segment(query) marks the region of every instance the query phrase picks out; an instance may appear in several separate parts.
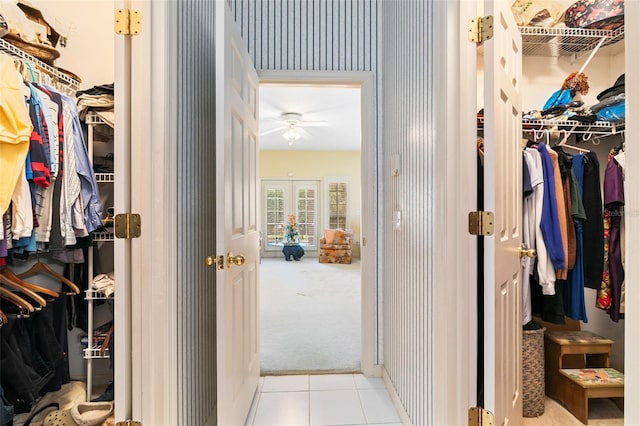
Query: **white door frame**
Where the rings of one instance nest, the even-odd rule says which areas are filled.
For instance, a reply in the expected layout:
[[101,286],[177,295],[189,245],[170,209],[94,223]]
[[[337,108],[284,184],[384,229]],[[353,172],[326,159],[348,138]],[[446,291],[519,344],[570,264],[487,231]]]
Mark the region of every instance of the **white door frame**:
[[431,101],[442,112],[435,115],[435,131],[441,144],[434,151],[434,176],[438,176],[434,221],[438,226],[440,236],[433,238],[431,247],[434,276],[433,303],[430,356],[429,369],[431,376],[429,406],[434,424],[467,424],[468,409],[476,404],[477,362],[477,254],[477,237],[468,234],[468,212],[477,209],[476,101],[477,80],[476,65],[476,45],[467,40],[468,21],[476,15],[476,0],[464,0],[459,2],[435,2],[433,24],[434,44],[437,51],[443,54],[442,60],[433,67],[434,81],[442,83],[437,85]]
[[373,72],[323,71],[258,70],[260,84],[319,85],[338,87],[361,87],[362,136],[361,159],[361,188],[374,188],[371,194],[362,191],[361,212],[361,258],[362,306],[361,310],[362,328],[361,366],[363,374],[378,377],[382,374],[377,355],[379,338],[377,328],[379,314],[377,303],[378,276],[381,266],[376,263],[378,248],[377,215],[377,204],[378,191],[376,154],[377,156],[375,117],[375,81]]
[[[116,240],[116,263],[115,267],[118,292],[120,288],[119,273],[123,264],[130,268],[130,292],[131,308],[129,317],[121,317],[117,307],[115,324],[124,323],[131,329],[131,342],[125,347],[120,347],[116,336],[115,384],[116,396],[116,421],[139,420],[146,424],[178,424],[177,359],[177,344],[176,297],[177,265],[165,260],[178,258],[176,243],[177,228],[166,224],[176,224],[177,206],[176,121],[176,103],[171,101],[177,98],[176,31],[168,22],[176,13],[176,2],[151,2],[139,0],[122,1],[123,5],[142,12],[143,31],[137,36],[116,36],[116,47],[126,50],[131,59],[130,82],[121,87],[120,75],[116,73],[116,150],[121,142],[119,132],[129,124],[131,142],[122,158],[130,169],[130,203],[126,211],[138,213],[142,216],[142,234],[140,238],[129,240]],[[120,380],[122,363],[127,364],[129,379],[126,383]],[[131,94],[130,99],[118,99],[119,90],[127,89]],[[130,244],[131,248],[127,253],[120,253],[117,244]],[[118,105],[125,102],[127,116],[119,116]],[[116,207],[119,191],[123,189],[116,187]]]

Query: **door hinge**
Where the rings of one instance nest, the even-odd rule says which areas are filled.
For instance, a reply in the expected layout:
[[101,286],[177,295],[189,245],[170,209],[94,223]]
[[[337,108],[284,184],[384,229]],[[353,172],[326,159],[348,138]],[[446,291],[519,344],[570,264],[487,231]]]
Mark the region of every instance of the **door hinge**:
[[125,420],[127,421],[123,421],[115,423],[115,426],[142,426],[142,422],[138,421],[130,420]]
[[116,34],[121,35],[139,35],[141,32],[141,12],[129,9],[117,9],[115,12],[115,16],[114,20],[115,24],[115,30]]
[[469,20],[468,31],[468,37],[469,41],[474,43],[479,44],[493,37],[494,30],[493,27],[493,16],[490,15],[485,17],[476,17]]
[[494,213],[489,211],[474,211],[469,213],[469,232],[471,235],[482,236],[488,236],[493,235],[494,231]]
[[114,219],[115,229],[115,234],[116,238],[124,239],[139,238],[141,234],[141,218],[140,214],[130,213],[116,214]]
[[494,417],[492,413],[488,411],[481,407],[473,407],[469,409],[469,426],[493,426],[494,421]]

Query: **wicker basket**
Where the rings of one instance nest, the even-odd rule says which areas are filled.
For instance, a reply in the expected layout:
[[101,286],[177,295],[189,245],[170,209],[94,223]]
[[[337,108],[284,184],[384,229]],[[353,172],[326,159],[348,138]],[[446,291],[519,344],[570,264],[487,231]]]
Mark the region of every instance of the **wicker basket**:
[[523,417],[536,417],[540,416],[544,413],[545,401],[544,336],[545,327],[538,330],[523,330],[522,358],[523,362]]

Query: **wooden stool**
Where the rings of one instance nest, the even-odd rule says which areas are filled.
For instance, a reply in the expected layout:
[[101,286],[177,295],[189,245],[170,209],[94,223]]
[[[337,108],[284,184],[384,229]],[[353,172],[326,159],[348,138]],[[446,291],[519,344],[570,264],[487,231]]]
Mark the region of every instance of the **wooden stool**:
[[561,399],[559,381],[562,380],[558,370],[569,368],[579,369],[587,367],[600,368],[610,367],[609,353],[614,342],[590,331],[577,331],[546,331],[545,336],[545,388],[547,395],[555,399]]
[[623,410],[624,392],[624,374],[612,368],[595,368],[591,369],[564,369],[560,370],[560,380],[558,380],[560,399],[566,406],[570,412],[584,424],[588,424],[588,400],[591,398],[613,398],[620,409]]

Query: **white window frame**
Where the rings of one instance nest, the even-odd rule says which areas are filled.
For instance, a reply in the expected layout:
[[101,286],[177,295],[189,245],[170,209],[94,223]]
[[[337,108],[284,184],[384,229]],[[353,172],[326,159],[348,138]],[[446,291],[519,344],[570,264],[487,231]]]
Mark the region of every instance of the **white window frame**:
[[346,192],[347,196],[345,220],[345,229],[351,229],[352,222],[351,221],[351,206],[352,198],[350,177],[346,176],[332,176],[330,177],[325,177],[324,182],[323,194],[324,214],[324,229],[330,229],[330,193],[329,189],[331,183],[346,183]]
[[306,251],[317,251],[321,232],[322,218],[323,211],[322,206],[324,197],[322,193],[323,188],[321,179],[293,179],[261,178],[261,196],[262,202],[261,213],[262,217],[260,221],[262,230],[261,247],[264,253],[270,253],[282,251],[282,242],[275,244],[267,244],[267,238],[266,234],[267,230],[267,187],[278,187],[284,189],[284,201],[286,206],[284,216],[283,227],[289,214],[294,214],[298,217],[297,204],[297,189],[301,187],[312,187],[316,192],[316,210],[315,233],[311,244],[302,243]]

